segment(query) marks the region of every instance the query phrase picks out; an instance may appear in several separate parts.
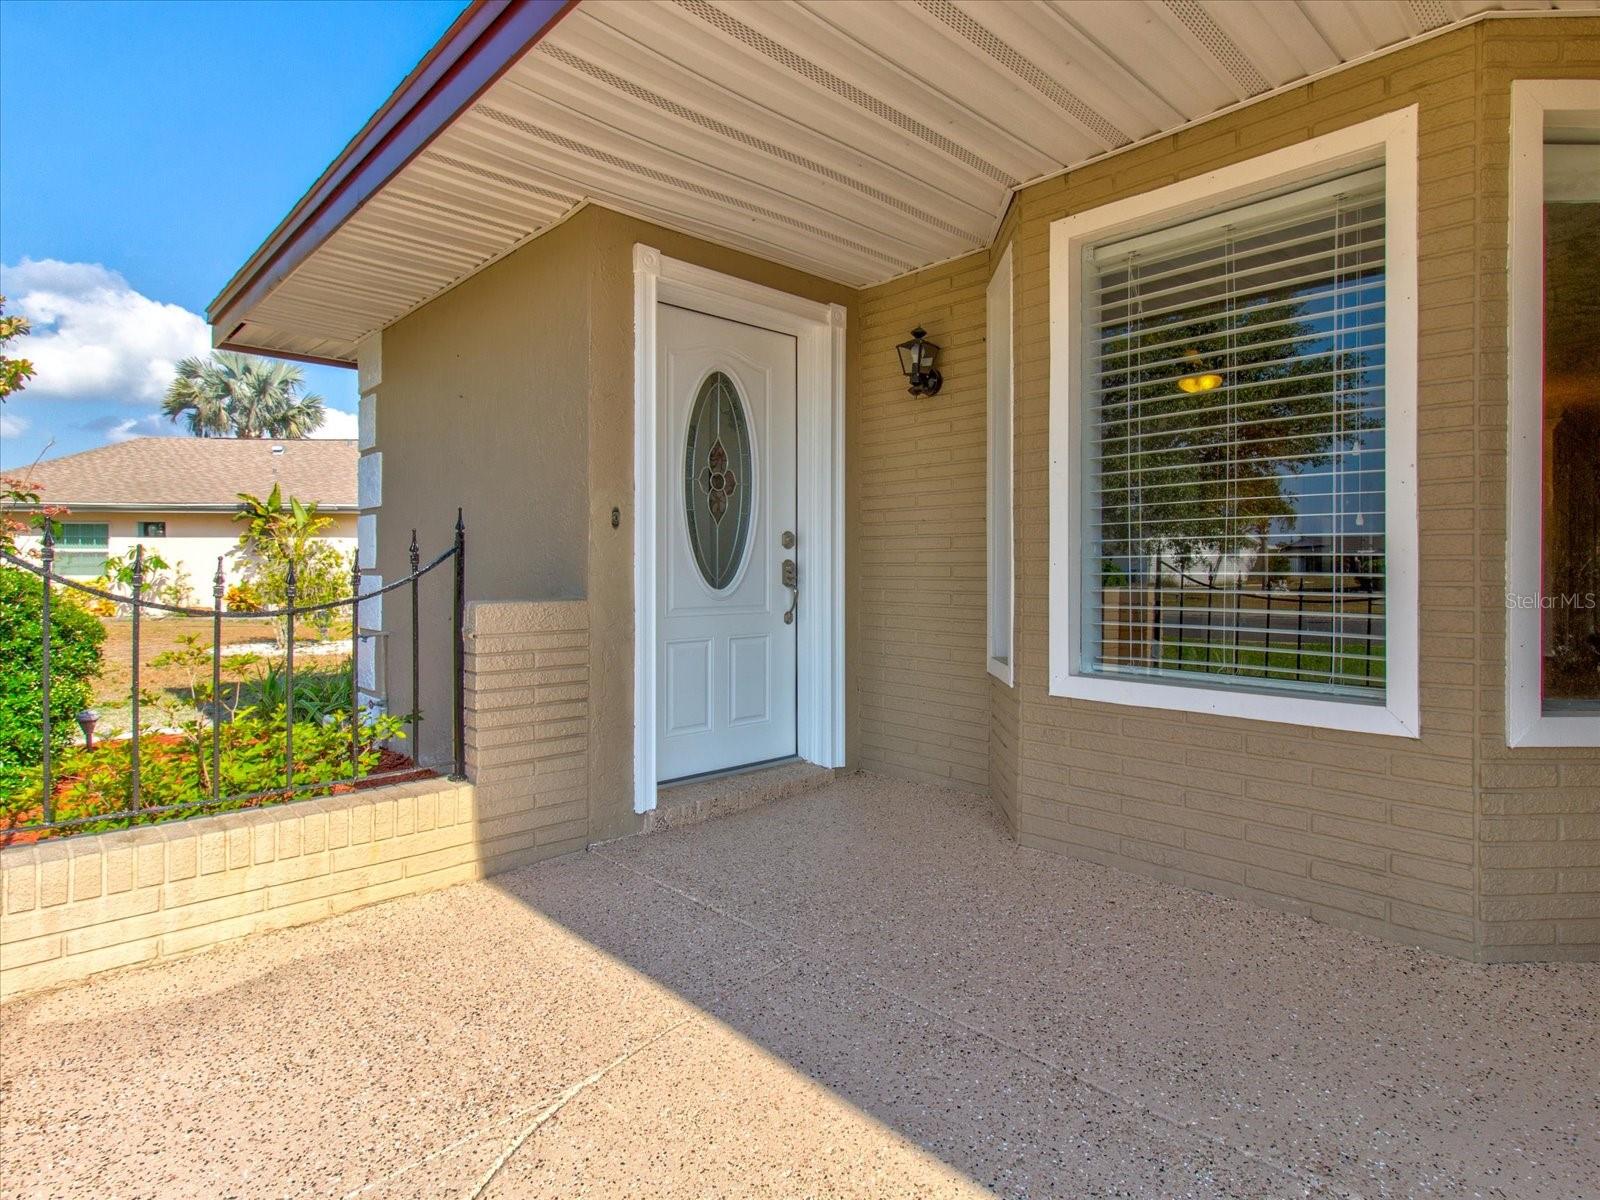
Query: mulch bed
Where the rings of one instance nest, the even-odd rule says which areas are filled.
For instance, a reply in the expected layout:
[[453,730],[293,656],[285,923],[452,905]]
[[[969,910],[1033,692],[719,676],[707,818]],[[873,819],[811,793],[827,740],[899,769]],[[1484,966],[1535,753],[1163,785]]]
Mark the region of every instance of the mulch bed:
[[[350,783],[335,784],[327,790],[329,794],[340,795],[438,777],[438,772],[428,767],[416,767],[409,755],[386,747],[380,749],[380,756],[371,773],[386,778],[366,778]],[[73,830],[30,830],[17,827],[44,819],[42,805],[28,810],[0,815],[0,848],[32,844],[45,840],[73,835]],[[310,797],[303,795],[266,795],[229,807],[226,811],[271,807]],[[141,737],[141,746],[177,746],[187,744],[179,735],[151,733]],[[59,797],[78,777],[67,774],[54,782],[53,792]],[[164,819],[153,823],[166,823],[194,818],[182,812],[165,814]],[[103,819],[115,819],[113,814]]]

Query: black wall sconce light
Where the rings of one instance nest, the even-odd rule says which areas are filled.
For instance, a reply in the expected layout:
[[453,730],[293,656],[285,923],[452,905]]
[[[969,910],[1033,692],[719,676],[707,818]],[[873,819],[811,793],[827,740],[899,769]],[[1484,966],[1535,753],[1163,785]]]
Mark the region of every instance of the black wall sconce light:
[[902,369],[910,383],[909,394],[915,397],[933,396],[938,393],[942,385],[942,376],[935,366],[940,347],[936,344],[925,340],[926,331],[920,326],[912,331],[911,340],[897,346]]

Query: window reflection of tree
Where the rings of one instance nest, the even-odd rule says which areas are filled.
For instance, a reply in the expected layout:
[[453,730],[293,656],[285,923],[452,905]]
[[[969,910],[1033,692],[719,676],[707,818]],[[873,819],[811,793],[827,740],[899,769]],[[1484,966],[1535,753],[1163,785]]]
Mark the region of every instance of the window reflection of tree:
[[[1101,525],[1108,551],[1115,546],[1132,570],[1158,546],[1187,568],[1199,557],[1255,549],[1268,533],[1294,530],[1313,488],[1296,489],[1294,478],[1331,472],[1337,456],[1379,447],[1367,434],[1382,429],[1382,352],[1364,349],[1362,342],[1381,341],[1383,318],[1383,250],[1380,227],[1365,249],[1340,253],[1331,230],[1325,241],[1327,278],[1311,285],[1262,286],[1237,299],[1227,294],[1230,278],[1218,279],[1223,253],[1233,253],[1235,273],[1261,266],[1275,247],[1214,249],[1194,257],[1177,279],[1194,278],[1189,307],[1167,319],[1140,319],[1137,272],[1128,271],[1123,323],[1107,325],[1102,334],[1101,454],[1109,479],[1101,498]],[[1196,369],[1190,349],[1208,369],[1222,369],[1222,387],[1188,394],[1177,383]],[[1309,274],[1304,262],[1283,273]],[[1334,278],[1343,297],[1329,297]],[[1159,268],[1169,273],[1179,264],[1168,261]]]

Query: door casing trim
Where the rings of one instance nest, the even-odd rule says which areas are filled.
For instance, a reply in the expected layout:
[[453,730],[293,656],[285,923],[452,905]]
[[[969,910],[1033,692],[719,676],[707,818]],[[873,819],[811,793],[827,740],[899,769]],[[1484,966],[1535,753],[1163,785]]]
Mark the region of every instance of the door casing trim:
[[845,757],[844,632],[844,437],[846,308],[813,301],[662,255],[658,249],[641,243],[634,245],[634,811],[643,813],[656,805],[657,569],[657,453],[659,433],[657,385],[657,305],[665,303],[795,336],[797,345],[796,400],[796,474],[801,570],[801,618],[797,632],[797,750],[799,758],[823,767],[841,767]]

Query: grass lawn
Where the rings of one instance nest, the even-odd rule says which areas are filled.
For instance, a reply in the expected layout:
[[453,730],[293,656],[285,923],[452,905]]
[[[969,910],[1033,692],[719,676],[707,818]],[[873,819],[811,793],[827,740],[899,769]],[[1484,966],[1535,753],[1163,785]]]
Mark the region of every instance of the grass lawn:
[[[169,617],[142,621],[140,631],[141,687],[147,690],[187,689],[189,672],[182,668],[151,666],[152,661],[164,653],[179,649],[182,636],[195,636],[208,651],[212,640],[212,620],[204,618]],[[102,671],[95,687],[96,705],[126,705],[130,697],[132,624],[128,618],[103,620],[107,635],[102,648]],[[274,639],[274,621],[233,619],[222,622],[223,657],[239,652],[229,648],[251,644],[272,643]],[[225,682],[237,681],[242,677],[224,671]]]
[[1290,635],[1286,648],[1278,635],[1270,649],[1261,645],[1242,644],[1236,647],[1222,642],[1220,632],[1217,644],[1163,642],[1162,666],[1192,668],[1199,672],[1218,671],[1255,676],[1268,680],[1321,682],[1333,673],[1342,683],[1382,688],[1386,667],[1384,641],[1349,640],[1336,653],[1331,640],[1306,638],[1298,649]]
[[[183,638],[193,636],[208,658],[199,675],[209,683],[212,622],[209,618],[173,617],[141,621],[140,634],[140,691],[158,694],[161,703],[141,709],[141,727],[150,730],[172,728],[199,715],[190,704],[191,667],[153,664],[163,654],[184,649]],[[132,622],[126,618],[103,620],[107,635],[102,648],[102,671],[94,686],[94,704],[99,717],[97,738],[124,734],[130,726],[132,671]],[[241,702],[246,704],[267,660],[278,657],[274,651],[262,652],[262,662],[229,671],[227,658],[274,645],[275,632],[273,619],[225,619],[222,626],[224,693],[232,703],[233,684],[242,688]],[[296,680],[346,669],[349,655],[347,638],[318,645],[313,634],[309,637],[297,636]]]

